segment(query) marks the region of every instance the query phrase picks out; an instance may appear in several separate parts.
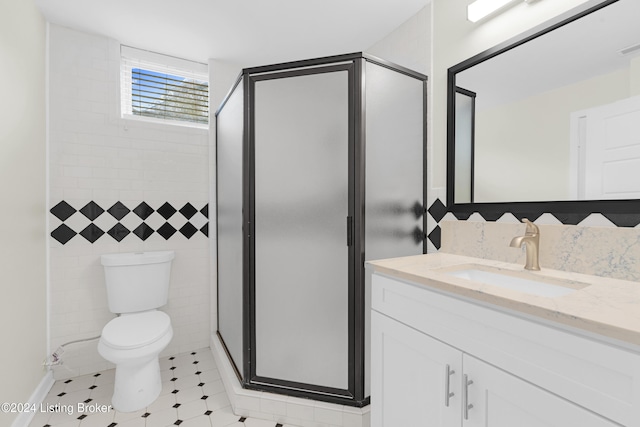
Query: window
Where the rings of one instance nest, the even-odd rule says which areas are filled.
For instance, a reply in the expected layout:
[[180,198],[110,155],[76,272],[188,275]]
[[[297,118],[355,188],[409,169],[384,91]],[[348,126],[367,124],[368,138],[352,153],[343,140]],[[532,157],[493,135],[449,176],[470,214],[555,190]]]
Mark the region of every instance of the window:
[[169,121],[175,124],[198,126],[206,126],[209,122],[208,65],[122,46],[121,51],[121,93],[122,117],[156,121]]

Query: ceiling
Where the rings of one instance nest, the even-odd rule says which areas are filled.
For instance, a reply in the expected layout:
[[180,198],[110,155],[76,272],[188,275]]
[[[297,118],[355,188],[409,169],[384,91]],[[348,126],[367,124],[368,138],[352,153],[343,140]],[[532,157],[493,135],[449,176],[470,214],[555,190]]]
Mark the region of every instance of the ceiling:
[[424,7],[431,0],[165,0],[36,0],[36,4],[50,22],[82,31],[104,35],[130,46],[202,62],[211,58],[247,66],[255,66],[366,50]]

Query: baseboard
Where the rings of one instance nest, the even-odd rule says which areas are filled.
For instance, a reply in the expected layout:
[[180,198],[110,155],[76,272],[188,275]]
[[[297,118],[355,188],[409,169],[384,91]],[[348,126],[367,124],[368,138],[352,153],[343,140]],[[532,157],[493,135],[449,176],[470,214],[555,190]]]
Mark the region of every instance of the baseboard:
[[[40,382],[28,400],[29,407],[34,407],[38,408],[45,398],[55,382],[53,375],[53,371],[49,370]],[[20,412],[13,422],[11,427],[28,427],[36,412],[28,411]]]
[[242,393],[242,388],[237,378],[230,361],[229,361],[218,336],[214,334],[211,334],[210,348],[212,352],[217,366],[220,372],[223,383],[232,407],[233,412],[237,415],[236,408],[236,397]]
[[234,414],[302,427],[370,427],[370,406],[359,408],[280,395],[266,392],[242,389],[231,364],[217,335],[211,334],[211,350],[221,375]]

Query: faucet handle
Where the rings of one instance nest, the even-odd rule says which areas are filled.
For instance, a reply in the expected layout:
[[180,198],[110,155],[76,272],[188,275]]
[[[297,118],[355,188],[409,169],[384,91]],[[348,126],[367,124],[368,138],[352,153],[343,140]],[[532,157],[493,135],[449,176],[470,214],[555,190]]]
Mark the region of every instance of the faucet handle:
[[539,234],[539,229],[534,223],[530,221],[526,218],[523,218],[521,222],[526,224],[526,230],[525,234],[528,235],[532,235]]

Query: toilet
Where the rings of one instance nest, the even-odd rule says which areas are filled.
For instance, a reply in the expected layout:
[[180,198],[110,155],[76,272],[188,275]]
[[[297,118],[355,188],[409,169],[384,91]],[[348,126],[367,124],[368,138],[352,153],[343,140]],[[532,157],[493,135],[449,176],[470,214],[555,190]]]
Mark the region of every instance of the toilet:
[[101,256],[101,262],[104,268],[109,311],[120,315],[107,323],[102,332],[98,345],[98,352],[106,360],[116,365],[114,392],[112,399],[113,409],[122,412],[133,412],[144,408],[150,404],[159,396],[162,387],[158,357],[160,352],[166,348],[173,336],[170,317],[165,313],[156,309],[167,304],[170,276],[171,263],[175,255],[173,251],[150,252],[106,254]]

